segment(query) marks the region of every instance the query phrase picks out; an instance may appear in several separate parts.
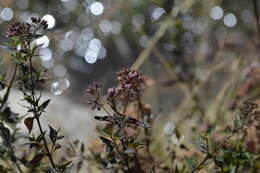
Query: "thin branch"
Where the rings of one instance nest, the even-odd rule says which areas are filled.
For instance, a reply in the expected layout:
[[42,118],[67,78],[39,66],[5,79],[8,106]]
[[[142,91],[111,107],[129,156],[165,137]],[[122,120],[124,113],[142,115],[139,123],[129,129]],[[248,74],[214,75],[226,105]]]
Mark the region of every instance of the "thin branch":
[[22,170],[19,163],[17,163],[17,159],[14,153],[12,145],[10,145],[9,149],[10,147],[10,153],[11,151],[12,155],[15,159],[15,164],[18,169],[19,172],[22,173],[24,172]]
[[[150,158],[153,158],[152,154],[150,150],[150,144],[149,133],[148,128],[144,128],[145,140],[146,144],[145,146],[147,147],[145,147],[148,154]],[[144,117],[144,110],[143,105],[141,101],[140,97],[138,97],[137,102],[138,102],[138,106],[140,110],[142,120]]]
[[115,139],[112,137],[113,143],[114,141],[115,148],[122,160],[126,163],[127,169],[129,172],[130,170],[130,166],[128,160],[128,159],[125,155],[121,153],[119,149]]
[[[2,103],[0,107],[0,112],[1,112],[9,97],[10,92],[16,77],[18,64],[16,64],[15,67],[12,77],[10,81],[6,92],[3,99]],[[15,159],[15,164],[18,169],[19,172],[22,173],[23,173],[23,172],[19,164],[18,162],[17,164],[17,159],[15,155],[13,150],[13,146],[11,145],[10,144],[9,148],[12,155]]]
[[[34,111],[33,111],[35,119],[36,119],[41,135],[43,135],[43,139],[44,145],[46,149],[47,153],[47,155],[53,168],[55,168],[55,165],[53,160],[52,155],[49,150],[48,145],[46,141],[45,137],[41,124],[40,119],[39,121],[40,116],[35,105],[36,104],[31,105],[33,106]],[[33,74],[32,60],[32,56],[30,56],[29,59],[29,67],[30,71],[31,87],[32,97],[34,104],[35,102],[35,93],[34,89]]]
[[15,67],[11,80],[9,84],[6,92],[3,99],[2,103],[0,107],[0,111],[2,111],[2,109],[7,101],[9,97],[10,92],[16,76],[17,70],[18,65],[16,63]]
[[[223,141],[212,150],[212,152],[208,152],[205,158],[201,161],[199,165],[194,168],[190,173],[194,173],[199,170],[200,170],[200,169],[207,161],[213,157],[213,153],[214,154],[226,144],[226,142],[230,140],[230,138],[231,138],[237,133],[233,133],[235,134],[232,134],[224,139]],[[240,130],[239,128],[238,130]]]

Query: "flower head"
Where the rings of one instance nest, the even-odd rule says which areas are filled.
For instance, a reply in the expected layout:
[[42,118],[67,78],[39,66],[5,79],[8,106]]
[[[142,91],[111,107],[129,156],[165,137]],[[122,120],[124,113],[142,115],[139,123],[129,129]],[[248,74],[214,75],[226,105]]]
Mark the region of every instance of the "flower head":
[[31,28],[30,24],[26,23],[27,24],[23,23],[18,22],[11,24],[8,29],[6,34],[7,34],[8,37],[19,36],[23,35],[27,35],[30,34],[30,28]]
[[142,76],[137,72],[133,70],[127,69],[116,74],[118,75],[119,85],[116,87],[115,87],[108,89],[106,98],[111,101],[115,101],[115,97],[116,98],[122,101],[123,100],[135,100],[133,99],[140,95],[140,91],[143,87],[144,80]]
[[137,91],[141,89],[143,85],[144,81],[143,77],[136,71],[129,69],[125,69],[127,70],[122,71],[117,74],[118,75],[118,79],[120,83],[120,86],[124,89],[132,89]]

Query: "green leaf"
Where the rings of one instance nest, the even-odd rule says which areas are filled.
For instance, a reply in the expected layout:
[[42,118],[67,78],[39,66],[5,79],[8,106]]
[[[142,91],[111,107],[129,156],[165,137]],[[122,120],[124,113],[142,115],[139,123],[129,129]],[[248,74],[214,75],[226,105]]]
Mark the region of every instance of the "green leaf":
[[0,119],[8,123],[18,123],[19,121],[19,119],[18,114],[15,113],[11,111],[10,107],[6,107],[0,114]]
[[60,129],[56,130],[49,125],[50,132],[49,133],[49,137],[54,144],[57,140],[64,138],[63,137],[65,136],[58,136],[58,134]]
[[38,143],[42,141],[46,132],[45,130],[44,132],[37,137],[36,140]]
[[83,142],[81,145],[80,151],[82,152],[80,153],[83,153],[85,152],[85,146]]
[[123,130],[122,129],[118,129],[113,136],[114,136],[114,138],[118,139],[122,139],[124,136]]
[[196,139],[196,140],[192,142],[200,152],[205,153],[207,153],[207,147],[208,147],[205,142],[202,138],[200,138]]
[[9,129],[4,126],[4,124],[0,123],[0,136],[2,139],[2,143],[3,145],[8,147],[9,146],[10,146],[13,141],[13,138]]
[[103,143],[105,143],[107,147],[106,150],[106,151],[110,153],[111,152],[113,151],[114,147],[114,145],[112,141],[104,137],[100,136],[100,140],[101,139]]
[[110,129],[102,129],[101,131],[101,135],[108,136],[106,137],[111,137],[112,135],[112,130]]
[[24,99],[25,100],[29,103],[33,105],[34,105],[35,102],[33,100],[31,96],[25,96]]
[[53,143],[56,142],[58,133],[58,131],[57,131],[49,125],[50,132],[49,133],[49,137]]
[[0,82],[0,91],[4,89],[5,88],[5,84],[1,81]]
[[197,165],[195,161],[191,158],[185,157],[185,159],[187,163],[190,167],[191,168],[193,169],[196,168],[196,164]]
[[67,168],[72,162],[73,161],[68,161],[70,162],[64,163],[65,164],[61,165],[61,169],[63,170]]
[[47,100],[40,105],[39,107],[40,111],[43,111],[48,105],[50,103],[51,99],[49,99]]
[[175,171],[175,173],[185,173],[185,167],[181,167],[183,168],[181,169],[180,170],[176,164]]

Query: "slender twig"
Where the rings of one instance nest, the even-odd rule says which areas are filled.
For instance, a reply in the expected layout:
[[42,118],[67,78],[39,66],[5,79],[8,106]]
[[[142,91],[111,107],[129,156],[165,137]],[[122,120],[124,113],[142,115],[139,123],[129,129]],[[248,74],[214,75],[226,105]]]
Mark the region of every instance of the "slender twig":
[[[3,99],[2,103],[0,107],[0,112],[1,112],[9,97],[10,92],[13,84],[14,83],[17,72],[18,63],[17,65],[16,63],[15,68],[10,81],[6,92]],[[13,150],[13,146],[11,145],[10,144],[9,149],[12,155],[15,159],[15,164],[19,171],[21,173],[23,172],[19,164],[18,162],[17,164],[17,159],[15,155]]]
[[260,49],[260,22],[259,21],[260,17],[259,19],[258,7],[257,0],[252,0],[254,11],[254,13],[256,21],[258,35],[259,47]]
[[[31,105],[33,106],[34,111],[33,111],[35,119],[36,119],[40,132],[43,136],[43,139],[44,145],[46,149],[47,155],[53,168],[55,168],[55,165],[53,160],[52,155],[49,150],[48,145],[46,141],[44,133],[42,128],[41,123],[39,117],[40,119],[40,115],[37,111],[36,105],[35,104]],[[32,60],[32,56],[30,56],[29,59],[29,68],[30,72],[31,86],[32,97],[34,104],[35,102],[35,93],[34,88],[33,73]]]
[[130,90],[129,92],[128,90],[127,96],[127,100],[125,106],[124,105],[123,116],[125,114],[127,107],[129,103]]
[[12,155],[15,159],[15,164],[18,169],[19,172],[22,173],[23,173],[22,169],[21,169],[20,165],[17,161],[17,159],[14,153],[12,145],[10,145],[9,149],[10,147],[10,153],[11,151]]
[[127,170],[130,171],[130,166],[128,160],[128,159],[125,155],[121,153],[116,142],[114,138],[112,137],[113,142],[115,146],[115,148],[121,158],[125,163],[127,167]]
[[194,168],[190,173],[194,173],[202,167],[208,160],[209,158],[210,160],[210,156],[208,155],[202,160],[204,161],[201,161],[199,165]]
[[[152,154],[150,150],[150,144],[149,133],[148,128],[144,128],[145,140],[146,144],[145,147],[146,145],[146,150],[150,158],[153,158]],[[143,120],[144,116],[144,111],[142,103],[140,97],[138,97],[137,100],[139,109],[141,114],[141,117]]]
[[212,150],[212,152],[208,152],[205,158],[200,162],[198,166],[197,166],[193,169],[192,170],[190,173],[194,173],[199,170],[200,170],[200,169],[207,161],[213,157],[213,153],[214,154],[225,145],[228,140],[233,137],[236,133],[232,134],[224,139],[223,141]]
[[[9,154],[8,152],[10,159],[11,157],[11,161],[15,164],[18,169],[20,173],[24,173],[23,172],[18,162],[17,163],[17,159],[14,153],[14,152],[13,148],[12,143],[9,143],[5,146],[8,148],[9,152]],[[3,123],[4,122],[0,122],[0,131],[2,131],[3,136],[3,140],[4,140],[8,141],[10,137],[9,135],[6,135],[6,133],[4,129],[6,128]]]
[[2,103],[0,107],[0,111],[2,111],[2,109],[7,101],[11,90],[13,84],[16,76],[17,70],[18,65],[16,63],[15,67],[11,80],[9,84],[6,92],[2,101]]

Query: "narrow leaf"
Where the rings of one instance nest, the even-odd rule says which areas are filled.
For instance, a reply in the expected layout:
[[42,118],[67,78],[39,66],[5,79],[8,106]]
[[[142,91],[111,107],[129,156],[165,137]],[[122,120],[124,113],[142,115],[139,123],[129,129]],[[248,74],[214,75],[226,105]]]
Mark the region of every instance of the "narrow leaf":
[[113,151],[114,147],[113,142],[110,140],[101,136],[100,135],[100,140],[101,138],[102,142],[106,144],[107,148],[107,152],[109,152],[109,153]]
[[43,110],[47,107],[51,100],[49,99],[47,100],[40,105],[39,109],[42,110]]

